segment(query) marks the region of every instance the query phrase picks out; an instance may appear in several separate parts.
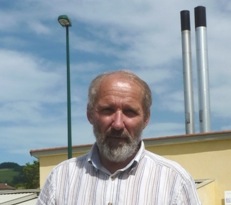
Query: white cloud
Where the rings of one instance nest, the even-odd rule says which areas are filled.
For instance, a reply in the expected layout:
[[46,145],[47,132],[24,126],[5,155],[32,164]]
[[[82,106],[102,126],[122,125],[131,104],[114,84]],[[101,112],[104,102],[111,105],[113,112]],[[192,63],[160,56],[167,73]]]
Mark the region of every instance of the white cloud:
[[31,30],[37,33],[38,34],[49,34],[51,33],[51,29],[47,26],[45,26],[42,22],[34,21],[32,22],[28,22],[28,24]]
[[[0,90],[0,97],[1,101],[14,101],[12,100],[21,101],[31,101],[35,100],[40,101],[44,101],[44,97],[47,100],[49,97],[51,101],[53,101],[58,98],[54,96],[48,96],[48,93],[52,91],[55,87],[57,88],[59,82],[61,82],[61,76],[57,73],[48,72],[48,70],[45,72],[46,63],[39,59],[28,54],[16,51],[4,50],[0,50],[0,57],[5,60],[0,62],[0,86],[6,88],[7,90]],[[59,90],[57,90],[57,94]]]

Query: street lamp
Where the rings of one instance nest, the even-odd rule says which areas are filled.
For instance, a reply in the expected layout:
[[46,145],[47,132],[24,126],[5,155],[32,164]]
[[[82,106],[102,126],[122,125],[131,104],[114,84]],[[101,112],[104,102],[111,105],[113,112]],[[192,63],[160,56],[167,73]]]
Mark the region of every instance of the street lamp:
[[67,121],[68,147],[68,159],[72,158],[72,136],[71,119],[71,94],[70,77],[70,64],[69,47],[69,27],[71,26],[71,22],[67,15],[60,15],[58,18],[58,23],[59,21],[60,25],[66,28],[66,53],[67,71]]

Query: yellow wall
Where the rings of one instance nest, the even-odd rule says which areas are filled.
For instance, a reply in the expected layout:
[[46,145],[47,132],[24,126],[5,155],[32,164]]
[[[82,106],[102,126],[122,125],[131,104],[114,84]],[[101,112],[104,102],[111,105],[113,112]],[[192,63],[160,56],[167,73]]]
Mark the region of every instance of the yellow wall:
[[185,144],[181,144],[158,146],[159,147],[154,146],[146,147],[151,151],[161,155],[178,162],[192,175],[194,179],[215,179],[215,205],[223,205],[224,193],[225,190],[231,190],[231,165],[230,161],[231,157],[231,140],[223,140],[215,141],[210,141],[198,142]]
[[67,155],[61,154],[59,155],[43,156],[39,158],[40,166],[40,187],[42,187],[43,186],[48,175],[51,171],[53,167],[60,163],[61,162],[67,159]]
[[214,181],[210,183],[197,189],[198,194],[201,201],[202,205],[216,205],[215,192],[215,183]]
[[[224,205],[224,190],[231,190],[231,165],[230,161],[231,157],[231,138],[224,140],[216,140],[200,141],[184,143],[179,143],[177,144],[171,143],[164,145],[156,145],[154,140],[151,142],[145,143],[147,149],[155,153],[178,162],[192,175],[194,179],[211,179],[215,182],[204,187],[198,189],[199,197],[200,195],[202,201],[204,202],[203,205]],[[48,174],[55,165],[67,158],[65,154],[61,154],[59,155],[55,155],[39,157],[40,165],[40,186],[42,187]],[[73,150],[73,157],[81,155],[89,150],[91,146],[90,145],[87,147],[85,146],[84,152],[78,153]],[[212,192],[209,194],[207,193]],[[213,201],[214,203],[210,202]]]

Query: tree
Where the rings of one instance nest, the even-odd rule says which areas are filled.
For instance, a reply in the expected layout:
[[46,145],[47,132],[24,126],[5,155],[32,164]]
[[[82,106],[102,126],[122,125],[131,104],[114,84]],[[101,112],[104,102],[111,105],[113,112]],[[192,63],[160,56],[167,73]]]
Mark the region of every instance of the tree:
[[28,163],[26,163],[25,167],[23,169],[23,174],[25,182],[25,188],[28,189],[35,189],[39,187],[39,163],[38,161],[34,161],[32,164]]

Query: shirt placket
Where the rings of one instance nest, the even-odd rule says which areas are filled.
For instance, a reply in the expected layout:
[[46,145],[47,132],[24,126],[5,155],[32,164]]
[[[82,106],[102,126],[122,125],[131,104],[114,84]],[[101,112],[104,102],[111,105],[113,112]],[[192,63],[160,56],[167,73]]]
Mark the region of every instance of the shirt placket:
[[107,189],[106,200],[106,205],[114,205],[116,204],[116,200],[115,196],[116,198],[117,185],[118,181],[117,177],[112,175],[112,176],[109,177]]

